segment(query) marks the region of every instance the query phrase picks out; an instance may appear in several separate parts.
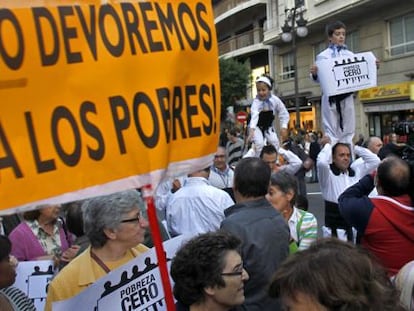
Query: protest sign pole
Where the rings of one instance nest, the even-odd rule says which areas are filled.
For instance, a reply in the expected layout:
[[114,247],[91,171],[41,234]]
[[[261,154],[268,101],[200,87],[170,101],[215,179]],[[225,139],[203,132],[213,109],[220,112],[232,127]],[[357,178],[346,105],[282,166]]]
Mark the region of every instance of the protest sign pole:
[[146,201],[147,205],[147,211],[153,242],[155,248],[158,261],[158,265],[160,272],[165,298],[167,309],[169,311],[175,311],[175,305],[173,297],[172,292],[167,265],[166,254],[163,247],[160,231],[159,225],[157,219],[156,211],[154,201],[152,194],[152,185],[147,185],[143,187],[142,194]]

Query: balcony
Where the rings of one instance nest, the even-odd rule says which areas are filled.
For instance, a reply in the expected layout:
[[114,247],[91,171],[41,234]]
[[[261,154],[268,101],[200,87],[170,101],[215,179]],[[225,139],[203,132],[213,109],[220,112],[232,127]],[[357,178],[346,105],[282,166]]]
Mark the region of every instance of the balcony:
[[214,5],[214,9],[215,23],[217,24],[223,22],[228,18],[233,19],[233,18],[245,20],[246,18],[251,19],[260,16],[266,17],[266,10],[267,0],[224,0]]
[[219,49],[219,55],[222,56],[229,53],[233,54],[232,56],[253,54],[255,52],[261,50],[266,50],[269,48],[262,44],[263,38],[263,28],[257,28],[232,37],[222,41],[218,43]]
[[224,0],[217,4],[214,8],[214,16],[217,17],[236,7],[241,4],[246,3],[244,2],[249,2],[249,0]]

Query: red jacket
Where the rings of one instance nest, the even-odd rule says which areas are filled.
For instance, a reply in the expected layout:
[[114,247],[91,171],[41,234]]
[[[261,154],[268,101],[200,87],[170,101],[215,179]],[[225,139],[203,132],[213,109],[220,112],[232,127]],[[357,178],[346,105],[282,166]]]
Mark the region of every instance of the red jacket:
[[414,259],[414,208],[409,206],[411,201],[408,195],[396,198],[382,197],[382,196],[370,199],[374,206],[366,228],[361,240],[361,244],[372,252],[388,270],[390,275],[394,275],[401,269],[403,265]]
[[405,264],[414,259],[414,209],[409,195],[404,195],[397,197],[392,197],[380,196],[369,198],[368,195],[373,188],[373,181],[371,176],[365,176],[356,184],[346,189],[339,199],[339,207],[341,214],[349,224],[355,227],[361,237],[361,244],[378,258],[379,262],[388,270],[389,275],[395,275],[401,268]]

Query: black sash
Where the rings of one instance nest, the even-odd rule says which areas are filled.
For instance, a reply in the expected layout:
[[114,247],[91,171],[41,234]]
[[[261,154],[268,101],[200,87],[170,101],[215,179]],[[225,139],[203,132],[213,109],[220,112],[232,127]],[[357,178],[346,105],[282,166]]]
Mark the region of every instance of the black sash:
[[257,127],[260,128],[262,132],[263,132],[273,125],[274,117],[273,111],[269,110],[270,111],[262,111],[259,113],[259,117]]
[[353,235],[352,226],[348,225],[347,223],[341,215],[339,211],[338,204],[333,202],[327,201],[325,199],[325,226],[331,229],[332,235],[332,236],[337,237],[337,229],[342,229],[346,231],[348,241],[353,241]]
[[332,105],[334,102],[336,105],[336,109],[339,115],[339,119],[340,125],[341,130],[343,131],[343,118],[341,109],[340,104],[340,102],[349,96],[353,94],[353,92],[349,92],[351,93],[347,93],[331,96],[329,98],[329,103]]

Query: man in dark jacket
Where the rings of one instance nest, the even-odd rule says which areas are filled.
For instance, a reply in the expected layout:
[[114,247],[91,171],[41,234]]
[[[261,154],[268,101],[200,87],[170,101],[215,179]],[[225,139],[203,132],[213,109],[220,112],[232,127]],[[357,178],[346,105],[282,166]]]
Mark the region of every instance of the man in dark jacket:
[[245,303],[237,310],[260,311],[281,310],[279,301],[269,297],[267,292],[271,277],[284,259],[288,256],[289,235],[289,229],[280,213],[265,199],[270,179],[270,167],[260,159],[256,158],[241,159],[235,169],[233,187],[235,198],[237,203],[225,210],[225,220],[221,223],[221,228],[234,234],[242,240],[242,248],[241,253],[245,269],[249,273],[250,279],[245,285]]
[[[375,178],[371,175],[365,176],[358,182],[343,192],[339,199],[339,208],[342,215],[347,222],[356,228],[361,239],[361,244],[377,257],[382,265],[387,269],[390,276],[395,275],[403,265],[414,259],[414,206],[409,194],[412,189],[409,164],[396,156],[389,156],[382,161],[378,168]],[[375,184],[379,195],[371,198],[367,195],[373,190]]]

